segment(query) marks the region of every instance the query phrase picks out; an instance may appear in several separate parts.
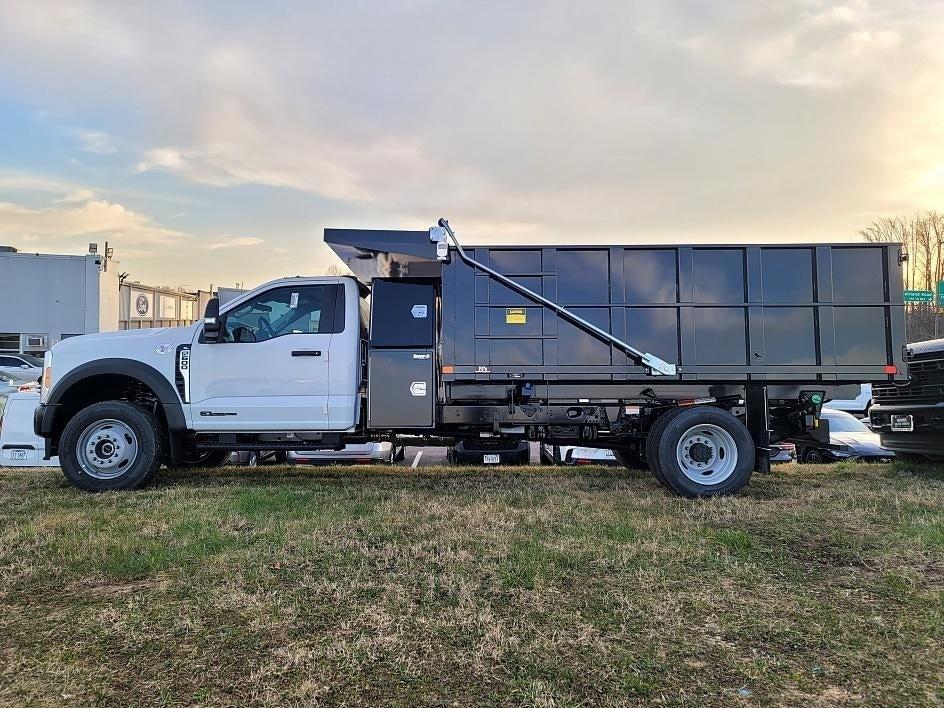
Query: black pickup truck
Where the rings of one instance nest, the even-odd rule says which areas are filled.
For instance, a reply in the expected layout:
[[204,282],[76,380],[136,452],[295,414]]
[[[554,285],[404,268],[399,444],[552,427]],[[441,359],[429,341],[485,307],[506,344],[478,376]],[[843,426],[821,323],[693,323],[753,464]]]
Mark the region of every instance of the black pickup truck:
[[880,435],[882,446],[895,452],[897,459],[908,461],[944,460],[944,338],[906,345],[905,358],[909,379],[905,384],[885,383],[873,385],[873,405],[870,409],[871,428]]

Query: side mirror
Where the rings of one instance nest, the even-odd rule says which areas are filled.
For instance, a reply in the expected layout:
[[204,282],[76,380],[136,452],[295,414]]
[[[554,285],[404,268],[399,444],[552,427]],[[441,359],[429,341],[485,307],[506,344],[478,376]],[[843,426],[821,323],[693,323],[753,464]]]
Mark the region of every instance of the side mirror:
[[216,343],[219,341],[220,329],[219,314],[220,304],[218,298],[211,298],[207,303],[204,318],[204,330],[203,328],[204,341],[208,343]]
[[23,369],[27,369],[34,368],[27,364],[21,364],[21,368]]

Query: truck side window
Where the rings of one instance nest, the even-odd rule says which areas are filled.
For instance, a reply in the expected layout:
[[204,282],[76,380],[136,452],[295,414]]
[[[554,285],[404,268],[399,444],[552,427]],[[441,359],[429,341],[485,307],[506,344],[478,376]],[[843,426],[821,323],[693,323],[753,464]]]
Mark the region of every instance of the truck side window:
[[[282,287],[264,292],[226,313],[222,330],[221,341],[246,343],[259,342],[290,334],[319,334],[336,332],[335,321],[335,306],[341,285],[305,285],[296,287]],[[343,330],[343,319],[339,324]]]

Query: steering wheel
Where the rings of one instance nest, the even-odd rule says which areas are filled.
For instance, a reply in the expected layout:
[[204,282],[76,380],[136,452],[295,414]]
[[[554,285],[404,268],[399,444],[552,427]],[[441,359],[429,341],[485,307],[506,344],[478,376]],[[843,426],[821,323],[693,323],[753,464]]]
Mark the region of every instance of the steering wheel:
[[264,330],[267,339],[275,338],[275,333],[267,319],[260,317],[258,321],[260,329]]

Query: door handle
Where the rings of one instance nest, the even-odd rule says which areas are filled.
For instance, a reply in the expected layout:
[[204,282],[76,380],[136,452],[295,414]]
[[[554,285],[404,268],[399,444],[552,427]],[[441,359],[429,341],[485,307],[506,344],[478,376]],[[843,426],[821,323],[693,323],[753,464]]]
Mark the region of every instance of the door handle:
[[320,350],[295,350],[290,353],[294,357],[301,357],[305,356],[312,357],[320,357],[322,353]]

